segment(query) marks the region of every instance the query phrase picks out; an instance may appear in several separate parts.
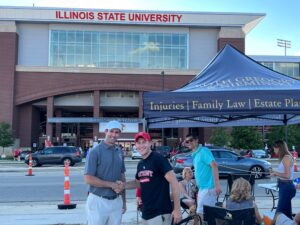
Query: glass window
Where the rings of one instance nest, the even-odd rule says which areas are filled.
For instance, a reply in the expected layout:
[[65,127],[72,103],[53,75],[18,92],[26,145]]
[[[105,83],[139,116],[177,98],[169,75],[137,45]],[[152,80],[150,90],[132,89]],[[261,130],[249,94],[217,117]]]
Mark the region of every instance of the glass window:
[[43,154],[53,154],[53,149],[51,148],[46,148],[48,149],[44,149]]
[[269,68],[278,72],[297,79],[300,79],[299,68],[299,63],[291,63],[287,62],[283,63],[279,62],[261,62],[261,64]]
[[67,49],[67,54],[75,54],[75,46],[77,45],[73,44],[69,44],[68,43],[67,47],[66,51]]
[[220,158],[235,159],[236,157],[236,155],[230,152],[224,151],[220,151],[219,154],[220,154]]
[[79,31],[77,31],[76,34],[76,42],[78,43],[82,43],[83,41],[83,32]]
[[51,41],[54,42],[58,42],[58,31],[52,31],[51,34]]
[[66,43],[66,32],[65,31],[61,31],[60,33],[59,31],[59,42],[62,43]]
[[[75,31],[52,30],[50,33],[51,37],[49,50],[50,54],[49,61],[49,65],[54,66],[70,66],[87,67],[94,66],[102,68],[128,68],[161,69],[167,68],[174,69],[187,69],[187,34],[167,33],[143,33],[131,32]],[[290,67],[287,71],[294,74],[295,70],[294,67]]]
[[91,43],[92,39],[92,37],[91,32],[84,32],[84,43],[89,44]]
[[163,44],[166,46],[171,46],[172,40],[171,42],[172,39],[170,34],[165,34],[164,36],[164,40]]
[[76,32],[72,31],[70,32],[68,32],[67,35],[67,42],[70,43],[74,43],[76,40]]

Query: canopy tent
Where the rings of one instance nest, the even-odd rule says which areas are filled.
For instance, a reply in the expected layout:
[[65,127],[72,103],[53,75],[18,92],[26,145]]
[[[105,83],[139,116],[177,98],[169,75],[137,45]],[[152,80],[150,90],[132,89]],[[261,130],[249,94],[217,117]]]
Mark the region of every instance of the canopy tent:
[[168,92],[145,92],[143,99],[144,116],[147,121],[149,128],[195,127],[238,126],[285,125],[300,123],[300,81],[269,69],[261,65],[245,55],[230,45],[226,45],[202,72],[184,86],[176,90]]

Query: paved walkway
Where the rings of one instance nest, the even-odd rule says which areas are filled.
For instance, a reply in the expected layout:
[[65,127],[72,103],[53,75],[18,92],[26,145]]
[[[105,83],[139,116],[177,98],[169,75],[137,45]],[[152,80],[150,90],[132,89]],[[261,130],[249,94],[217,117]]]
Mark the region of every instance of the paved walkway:
[[[71,202],[77,204],[76,209],[68,210],[57,210],[57,204],[62,202],[25,202],[23,203],[0,203],[0,217],[1,225],[69,225],[81,225],[86,224],[85,202]],[[137,219],[136,204],[135,199],[128,199],[127,202],[128,211],[124,214],[122,221],[122,225],[133,225],[137,224]],[[271,198],[262,197],[264,198],[256,198],[256,202],[259,208],[260,214],[269,214],[271,206]],[[300,198],[295,198],[293,201],[293,212],[300,212]]]

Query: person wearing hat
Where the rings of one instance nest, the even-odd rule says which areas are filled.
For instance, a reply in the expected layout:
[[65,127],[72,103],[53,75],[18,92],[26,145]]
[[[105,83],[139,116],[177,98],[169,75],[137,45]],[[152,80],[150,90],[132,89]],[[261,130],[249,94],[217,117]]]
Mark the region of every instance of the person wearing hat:
[[[116,142],[122,131],[122,125],[117,121],[109,121],[105,130],[105,139],[91,149],[87,157],[85,167],[85,181],[89,186],[89,194],[87,199],[86,206],[88,225],[121,225],[122,214],[126,211],[125,190],[123,192],[125,179],[125,167],[122,155],[122,151],[117,147]],[[122,192],[122,198],[119,196]]]
[[215,159],[212,153],[208,148],[201,145],[197,136],[193,134],[187,134],[185,141],[185,146],[189,149],[193,151],[192,155],[193,159],[193,163],[195,171],[194,173],[197,186],[199,190],[197,196],[197,214],[200,214],[201,218],[203,215],[203,205],[209,205],[214,206],[217,201],[217,197],[220,195],[221,191],[219,182],[219,178],[218,167],[216,163]]
[[[145,132],[140,132],[135,135],[135,142],[137,149],[142,156],[142,160],[138,164],[135,180],[127,182],[125,186],[128,189],[139,187],[141,188],[142,212],[142,216],[144,224],[149,225],[170,225],[173,219],[174,224],[180,222],[181,216],[179,194],[179,185],[169,161],[159,153],[151,151],[151,146],[152,144],[150,135]],[[171,185],[174,208],[172,205],[170,194],[170,185]]]

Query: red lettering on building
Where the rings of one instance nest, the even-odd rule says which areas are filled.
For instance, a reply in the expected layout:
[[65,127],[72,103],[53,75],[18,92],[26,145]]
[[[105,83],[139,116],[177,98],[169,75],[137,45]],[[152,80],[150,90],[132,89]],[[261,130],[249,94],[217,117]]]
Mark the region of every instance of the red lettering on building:
[[150,22],[171,23],[181,23],[182,17],[183,15],[179,14],[151,13],[139,13],[111,12],[102,12],[82,11],[55,11],[55,18],[57,19],[70,20],[88,20],[111,21],[122,21],[145,22]]
[[94,13],[92,12],[74,11],[56,11],[56,18],[59,19],[63,19],[74,20],[78,19],[83,20],[94,20]]

